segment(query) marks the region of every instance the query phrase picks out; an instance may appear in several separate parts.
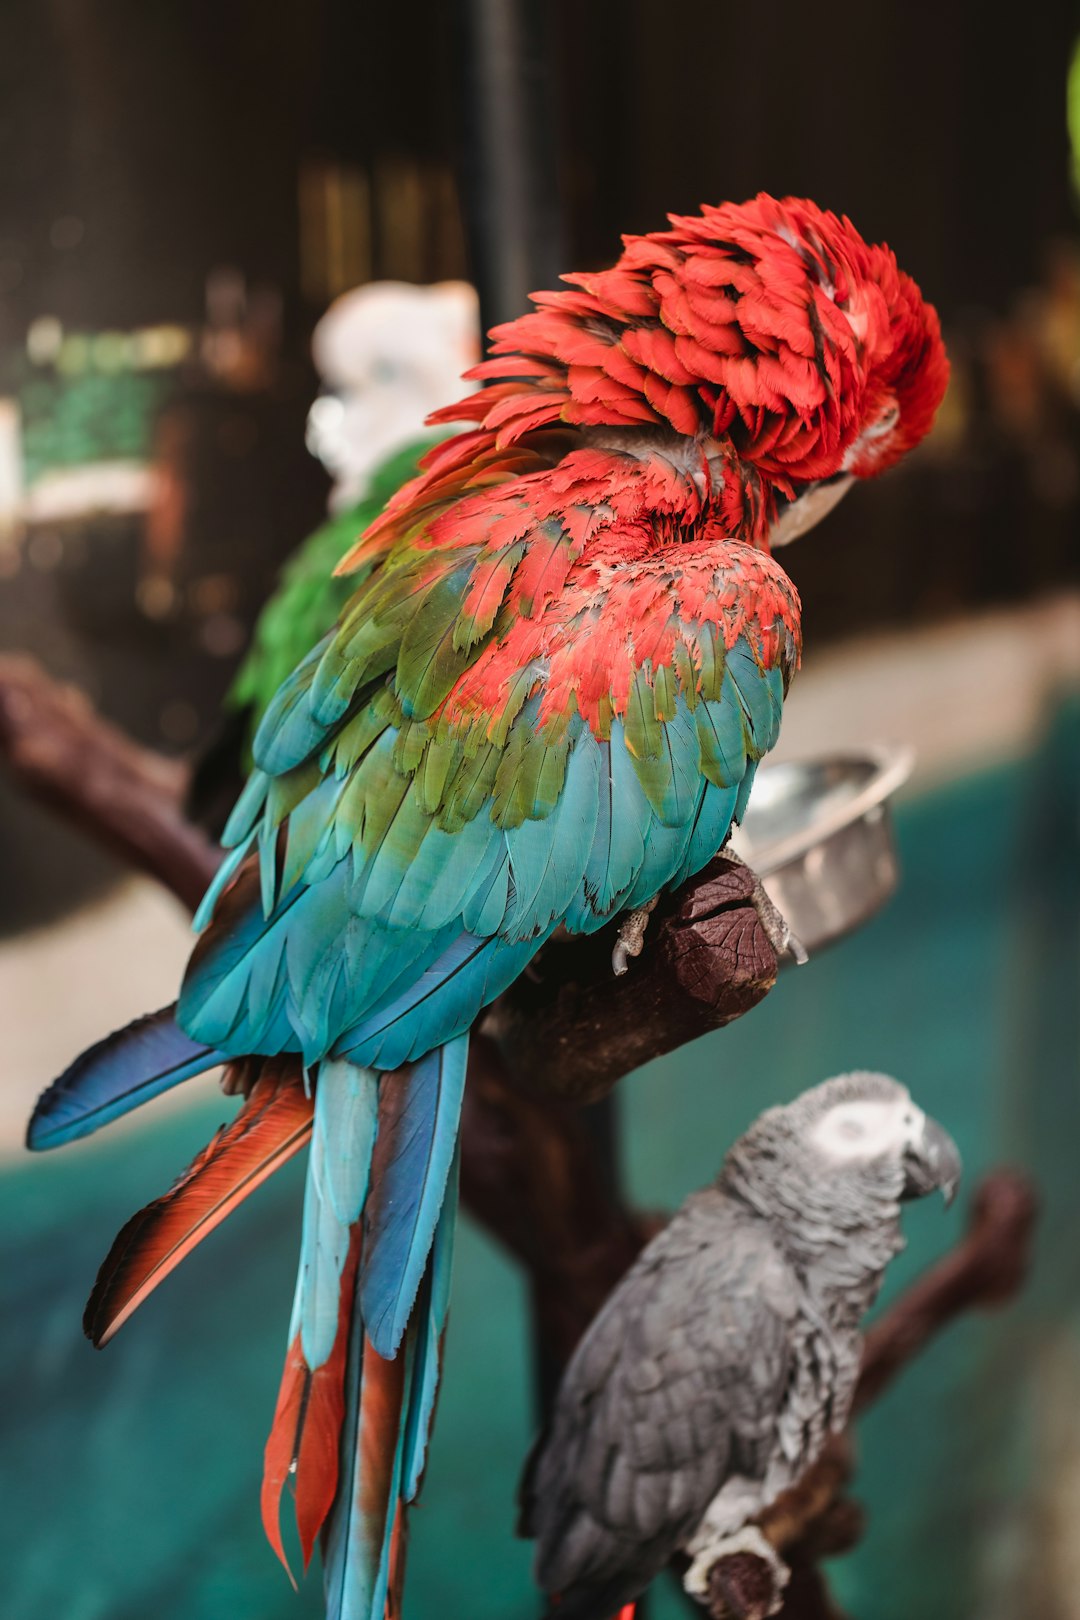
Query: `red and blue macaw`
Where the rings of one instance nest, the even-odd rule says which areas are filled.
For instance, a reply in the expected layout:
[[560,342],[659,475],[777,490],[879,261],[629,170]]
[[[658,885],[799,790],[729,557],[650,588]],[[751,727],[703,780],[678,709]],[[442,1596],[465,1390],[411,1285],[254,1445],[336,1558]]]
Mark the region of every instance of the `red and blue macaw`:
[[201,932],[177,1002],[87,1051],[40,1099],[29,1144],[42,1149],[83,1136],[182,1080],[220,1063],[245,1104],[174,1188],[126,1226],[105,1263],[87,1309],[86,1330],[102,1344],[193,1246],[287,1158],[310,1141],[301,1256],[284,1378],[266,1454],[263,1519],[280,1553],[279,1495],[291,1476],[304,1564],[321,1534],[331,1620],[378,1620],[399,1601],[406,1506],[418,1493],[439,1371],[456,1207],[457,1136],[471,1025],[558,928],[589,933],[678,886],[712,859],[745,806],[758,762],[773,744],[800,646],[799,597],[769,547],[806,527],[852,478],[883,471],[928,431],[948,372],[936,315],[886,247],[867,245],[850,223],[805,201],[764,197],[671,219],[670,229],[628,239],[615,266],[534,298],[535,311],[494,330],[490,356],[470,374],[488,384],[435,418],[469,426],[435,449],[341,564],[355,590],[339,621],[281,686],[256,735],[255,769],[225,831],[228,854],[195,919]]

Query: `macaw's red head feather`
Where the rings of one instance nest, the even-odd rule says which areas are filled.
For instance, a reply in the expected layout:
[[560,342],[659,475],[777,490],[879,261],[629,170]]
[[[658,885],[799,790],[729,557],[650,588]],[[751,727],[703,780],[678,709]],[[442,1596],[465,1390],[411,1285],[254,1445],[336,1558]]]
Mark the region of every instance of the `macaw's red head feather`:
[[869,365],[862,429],[847,455],[845,467],[857,476],[872,476],[895,464],[928,433],[945,392],[950,370],[936,310],[923,300],[916,282],[898,268],[894,255],[886,246],[872,248],[873,272],[891,310],[887,339]]
[[874,449],[872,470],[898,455],[925,432],[944,386],[945,364],[936,317],[887,249],[869,246],[849,222],[800,199],[777,200],[763,194],[746,204],[704,208],[698,216],[671,216],[669,230],[624,238],[623,253],[610,270],[565,276],[571,290],[533,295],[536,310],[493,330],[491,356],[468,375],[497,383],[431,419],[476,421],[503,448],[539,428],[557,425],[669,427],[683,434],[727,438],[762,474],[800,482],[830,477],[845,469],[868,426],[884,441]]

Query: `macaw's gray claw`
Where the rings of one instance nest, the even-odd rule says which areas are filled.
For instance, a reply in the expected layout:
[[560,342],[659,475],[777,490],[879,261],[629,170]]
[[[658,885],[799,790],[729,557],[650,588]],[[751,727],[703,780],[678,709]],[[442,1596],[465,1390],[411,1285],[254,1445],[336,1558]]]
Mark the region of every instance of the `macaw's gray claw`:
[[645,934],[649,918],[659,899],[658,894],[640,908],[628,913],[620,924],[612,954],[612,971],[617,976],[623,976],[628,968],[630,958],[639,956],[643,950]]

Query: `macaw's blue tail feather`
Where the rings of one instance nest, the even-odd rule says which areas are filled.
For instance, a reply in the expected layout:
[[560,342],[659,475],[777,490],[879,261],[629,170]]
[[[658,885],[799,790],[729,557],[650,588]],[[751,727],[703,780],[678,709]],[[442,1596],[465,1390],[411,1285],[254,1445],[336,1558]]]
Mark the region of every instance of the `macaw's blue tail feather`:
[[442,1207],[457,1140],[468,1053],[468,1034],[459,1036],[381,1081],[379,1119],[359,1281],[360,1301],[366,1331],[379,1355],[388,1359],[396,1353],[419,1288]]
[[467,1059],[467,1037],[460,1037],[401,1070],[380,1074],[342,1060],[321,1064],[315,1084],[315,1118],[305,1203],[304,1236],[285,1373],[266,1454],[262,1510],[268,1537],[284,1561],[278,1518],[281,1492],[291,1474],[295,1481],[296,1515],[305,1565],[324,1525],[330,1620],[380,1620],[403,1572],[405,1506],[419,1491],[437,1388],[457,1202],[457,1132]]
[[442,1341],[445,1329],[457,1203],[457,1156],[455,1152],[427,1266],[398,1354],[392,1361],[379,1356],[366,1333],[359,1298],[355,1315],[348,1373],[349,1385],[342,1439],[339,1489],[328,1521],[324,1547],[327,1620],[386,1620],[400,1615],[405,1545],[405,1508],[419,1493],[439,1377]]
[[43,1093],[36,1106],[27,1131],[27,1146],[35,1151],[50,1148],[81,1138],[184,1080],[227,1061],[223,1053],[191,1039],[176,1025],[175,1004],[139,1019],[88,1049]]
[[290,1339],[299,1331],[305,1361],[316,1371],[331,1353],[340,1317],[340,1281],[354,1227],[360,1218],[368,1191],[379,1104],[380,1075],[340,1060],[321,1063],[316,1084],[314,1125],[305,1196],[302,1247]]
[[403,1482],[404,1501],[411,1502],[418,1496],[426,1462],[427,1446],[439,1383],[443,1337],[447,1320],[457,1213],[460,1148],[457,1144],[429,1260],[414,1312],[416,1343],[411,1372],[407,1421],[404,1428],[405,1442]]

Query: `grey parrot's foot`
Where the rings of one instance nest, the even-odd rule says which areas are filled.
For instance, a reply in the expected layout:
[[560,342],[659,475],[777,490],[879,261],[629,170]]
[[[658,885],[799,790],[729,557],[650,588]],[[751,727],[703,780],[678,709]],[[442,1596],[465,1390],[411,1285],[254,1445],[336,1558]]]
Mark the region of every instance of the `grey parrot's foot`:
[[627,972],[630,957],[636,957],[641,954],[649,918],[659,899],[658,894],[644,905],[626,914],[619,927],[615,944],[612,951],[612,971],[617,976],[621,976]]
[[805,964],[809,959],[806,949],[790,929],[783,915],[767,893],[760,878],[751,866],[734,850],[729,842],[721,852],[725,859],[744,867],[753,876],[755,883],[754,904],[770,942],[778,955],[789,954],[798,966]]
[[735,1533],[717,1536],[708,1534],[705,1526],[695,1537],[689,1549],[693,1560],[683,1580],[685,1591],[714,1615],[727,1614],[734,1620],[763,1620],[779,1611],[791,1572],[757,1526],[747,1526]]

